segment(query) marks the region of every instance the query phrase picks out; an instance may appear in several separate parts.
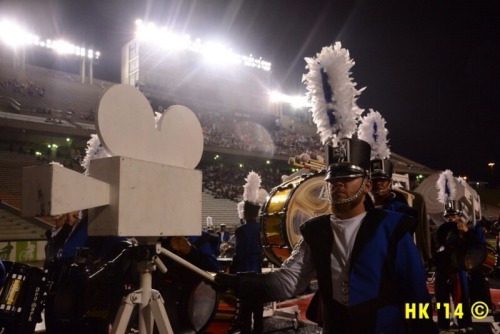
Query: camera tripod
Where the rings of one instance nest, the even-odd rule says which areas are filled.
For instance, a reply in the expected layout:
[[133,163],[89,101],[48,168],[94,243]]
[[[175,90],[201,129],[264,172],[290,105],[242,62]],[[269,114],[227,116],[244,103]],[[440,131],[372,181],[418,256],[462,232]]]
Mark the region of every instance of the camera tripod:
[[112,334],[125,334],[134,307],[138,305],[139,311],[139,333],[144,334],[153,333],[153,326],[155,321],[158,328],[159,333],[164,334],[174,334],[165,309],[163,299],[159,291],[152,289],[152,272],[156,270],[155,262],[160,260],[156,258],[156,260],[148,261],[143,261],[138,264],[138,269],[140,272],[140,289],[129,294],[123,299],[114,322],[112,330]]
[[[132,312],[136,305],[139,309],[139,334],[152,334],[154,323],[156,323],[159,334],[174,334],[164,305],[164,301],[159,291],[152,289],[152,274],[157,268],[164,273],[168,271],[166,267],[157,255],[155,255],[149,260],[145,260],[138,263],[138,270],[140,273],[140,289],[129,294],[123,299],[113,324],[112,334],[125,334],[129,323]],[[156,243],[156,254],[161,253],[200,275],[206,279],[213,282],[214,278],[209,273],[202,270],[187,261],[167,250],[161,247],[161,243]]]

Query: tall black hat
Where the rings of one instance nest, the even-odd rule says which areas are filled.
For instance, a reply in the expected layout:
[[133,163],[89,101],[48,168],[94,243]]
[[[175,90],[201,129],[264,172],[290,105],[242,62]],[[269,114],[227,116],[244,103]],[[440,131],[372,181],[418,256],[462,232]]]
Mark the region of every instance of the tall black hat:
[[461,207],[461,203],[456,199],[457,187],[456,179],[454,178],[451,170],[446,170],[441,173],[437,181],[436,186],[438,190],[438,201],[444,205],[444,209],[443,216],[446,217],[455,214],[461,214],[462,210]]
[[259,204],[248,201],[245,201],[244,203],[244,207],[243,209],[245,218],[246,217],[257,217],[259,214],[260,209],[260,205]]
[[371,146],[366,142],[356,138],[347,138],[339,140],[337,147],[329,144],[325,145],[326,159],[328,166],[325,181],[331,181],[337,178],[365,176],[369,175],[370,163],[370,158]]
[[448,200],[445,204],[445,208],[443,214],[444,217],[447,217],[451,215],[460,215],[462,212],[462,203],[458,201],[454,200]]
[[391,180],[392,178],[393,170],[393,166],[392,162],[388,159],[373,159],[370,163],[370,175],[372,179],[384,179]]

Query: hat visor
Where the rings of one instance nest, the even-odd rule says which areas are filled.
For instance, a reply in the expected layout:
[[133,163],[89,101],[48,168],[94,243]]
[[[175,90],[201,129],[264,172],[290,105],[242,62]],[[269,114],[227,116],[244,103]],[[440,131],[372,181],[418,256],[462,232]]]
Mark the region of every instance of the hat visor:
[[450,210],[445,212],[444,211],[443,217],[448,217],[452,215],[460,215],[461,213],[460,211],[454,210]]
[[354,165],[348,164],[337,163],[330,166],[329,167],[326,174],[325,181],[329,181],[341,178],[347,178],[362,177],[366,176],[366,172],[359,167]]
[[371,179],[383,179],[390,180],[391,178],[390,176],[385,173],[377,172],[373,173],[371,173]]

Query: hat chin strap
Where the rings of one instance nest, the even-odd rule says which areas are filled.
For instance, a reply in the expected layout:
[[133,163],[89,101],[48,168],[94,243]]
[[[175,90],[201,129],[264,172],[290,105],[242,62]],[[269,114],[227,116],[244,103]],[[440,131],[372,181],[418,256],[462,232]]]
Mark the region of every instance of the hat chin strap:
[[391,188],[392,182],[389,182],[388,186],[386,188],[377,190],[375,191],[372,190],[372,193],[379,195],[383,193]]
[[338,200],[333,200],[332,198],[331,202],[334,207],[337,208],[344,206],[351,203],[359,198],[363,192],[364,186],[366,182],[367,178],[365,177],[363,180],[363,181],[357,191],[354,195],[346,199]]

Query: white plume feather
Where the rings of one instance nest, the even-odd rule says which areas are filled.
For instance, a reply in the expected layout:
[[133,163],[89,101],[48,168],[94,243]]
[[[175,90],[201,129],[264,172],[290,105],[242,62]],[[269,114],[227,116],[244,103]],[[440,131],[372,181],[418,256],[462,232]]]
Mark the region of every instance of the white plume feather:
[[244,186],[243,200],[248,201],[253,203],[257,203],[259,189],[261,184],[261,179],[259,175],[253,171],[251,171],[247,176],[247,178],[245,178],[246,183]]
[[90,160],[103,158],[112,156],[102,145],[97,134],[91,134],[91,139],[87,142],[86,155],[81,164],[81,165],[85,170],[84,174],[89,175]]
[[361,122],[358,128],[358,138],[365,141],[370,144],[371,148],[371,159],[384,159],[389,157],[391,152],[388,146],[388,139],[387,137],[388,131],[386,128],[386,121],[379,112],[369,109],[371,111],[361,119]]
[[456,194],[457,189],[455,179],[451,170],[446,170],[441,173],[437,181],[436,186],[438,190],[438,201],[443,204],[445,204],[449,201],[455,200]]
[[[363,110],[358,107],[356,103],[357,98],[364,89],[357,90],[352,79],[350,71],[355,62],[350,58],[348,50],[342,48],[340,42],[337,42],[333,45],[324,48],[317,54],[315,58],[305,58],[309,72],[303,76],[302,81],[306,84],[308,92],[306,94],[312,106],[310,110],[312,115],[323,145],[332,140],[334,146],[336,146],[340,138],[350,138],[356,130],[357,122]],[[326,75],[328,85],[323,85],[323,81],[324,77],[321,72],[323,70]],[[331,100],[325,98],[325,94],[331,94]]]
[[238,216],[240,219],[244,219],[244,206],[245,202],[244,201],[240,201],[237,205]]
[[269,195],[267,191],[265,189],[261,188],[258,190],[257,203],[261,205],[265,203],[266,202]]

